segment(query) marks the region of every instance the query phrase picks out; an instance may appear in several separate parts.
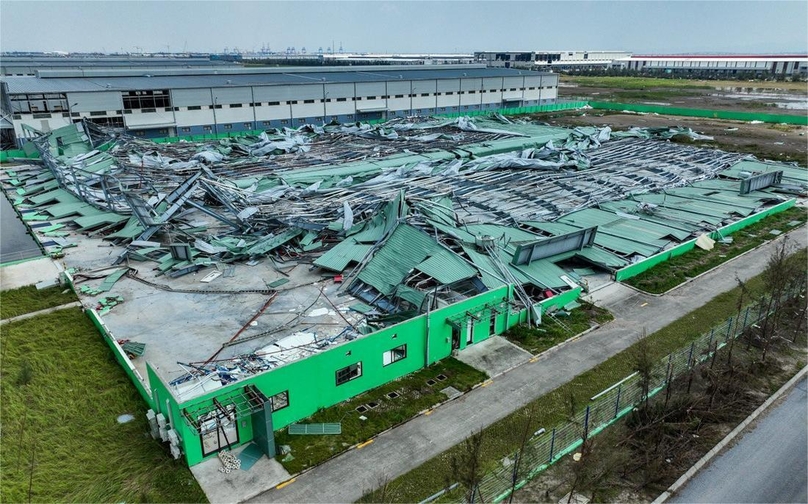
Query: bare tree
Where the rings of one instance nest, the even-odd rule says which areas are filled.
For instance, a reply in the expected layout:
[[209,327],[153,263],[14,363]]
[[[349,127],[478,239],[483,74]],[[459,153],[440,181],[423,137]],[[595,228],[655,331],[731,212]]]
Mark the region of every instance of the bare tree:
[[763,350],[761,360],[765,361],[769,347],[774,335],[778,330],[782,314],[780,309],[789,285],[795,276],[799,275],[799,270],[794,262],[788,260],[791,248],[786,235],[772,252],[767,262],[767,266],[762,275],[766,290],[770,297],[767,306],[767,311],[761,331]]
[[654,368],[656,363],[651,354],[650,344],[646,338],[646,329],[643,328],[642,334],[638,341],[632,347],[631,353],[632,367],[639,377],[639,383],[642,393],[642,398],[644,402],[644,408],[647,409],[651,384],[653,379]]
[[519,480],[522,462],[528,443],[532,436],[533,430],[533,423],[536,412],[535,402],[522,411],[523,417],[522,434],[521,432],[520,446],[516,454],[512,476],[512,480],[511,491],[508,502],[511,503],[513,499],[516,485]]
[[466,500],[471,503],[484,501],[479,493],[479,484],[482,478],[482,447],[484,436],[484,432],[481,427],[480,430],[465,439],[458,453],[452,455],[450,461],[451,472],[454,479],[464,486],[467,489]]

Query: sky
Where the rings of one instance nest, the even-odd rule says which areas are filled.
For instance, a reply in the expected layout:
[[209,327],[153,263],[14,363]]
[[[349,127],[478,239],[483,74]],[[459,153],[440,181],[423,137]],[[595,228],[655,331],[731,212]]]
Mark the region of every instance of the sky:
[[808,2],[771,0],[757,1],[528,1],[367,1],[295,2],[265,1],[18,1],[0,0],[0,51],[129,52],[220,52],[225,50],[257,51],[266,46],[277,52],[292,47],[312,52],[341,44],[346,52],[427,53],[491,50],[623,50],[635,53],[808,53]]

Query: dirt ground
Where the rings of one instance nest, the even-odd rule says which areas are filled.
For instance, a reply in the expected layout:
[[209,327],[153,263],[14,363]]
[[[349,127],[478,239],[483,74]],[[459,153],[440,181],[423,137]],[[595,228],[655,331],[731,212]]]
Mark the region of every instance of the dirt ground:
[[588,85],[563,76],[558,89],[561,98],[584,97],[591,100],[614,101],[628,103],[639,103],[677,107],[797,115],[805,115],[808,108],[805,103],[808,99],[808,84],[801,82],[756,82],[734,81],[692,81],[692,87],[647,87],[626,89],[593,85]]
[[795,161],[804,166],[808,165],[808,127],[794,125],[772,124],[752,124],[748,122],[649,114],[623,113],[613,113],[597,110],[585,110],[536,118],[557,126],[609,126],[614,130],[624,130],[633,127],[688,127],[699,133],[714,137],[714,142],[698,142],[705,146],[713,146],[719,149],[753,154],[759,158],[780,161]]

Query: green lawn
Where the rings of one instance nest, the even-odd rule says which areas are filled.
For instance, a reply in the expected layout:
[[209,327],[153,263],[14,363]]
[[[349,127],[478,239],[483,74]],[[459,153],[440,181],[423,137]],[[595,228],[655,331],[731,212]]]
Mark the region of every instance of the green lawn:
[[[293,459],[278,458],[291,474],[295,474],[306,468],[319,464],[353,445],[367,440],[377,434],[407,420],[447,398],[440,390],[451,386],[463,392],[470,390],[472,386],[485,380],[487,375],[453,358],[447,358],[427,368],[364,393],[349,400],[318,412],[299,423],[342,422],[342,435],[288,435],[285,428],[276,433],[276,445],[290,445]],[[361,413],[355,409],[374,401],[378,406]],[[400,396],[392,399],[386,395],[393,391]],[[438,375],[446,376],[446,380],[437,380]],[[429,379],[436,381],[433,385],[426,384]],[[359,416],[364,416],[367,420],[361,420]]]
[[785,211],[770,216],[731,235],[733,241],[729,245],[717,242],[713,250],[708,251],[698,248],[659,264],[648,270],[624,282],[644,291],[652,293],[662,293],[741,254],[775,238],[769,231],[776,230],[787,232],[795,227],[787,225],[794,220],[804,224],[808,218],[808,211],[802,207],[793,207]]
[[[207,499],[182,459],[174,462],[164,446],[150,437],[145,417],[146,405],[88,318],[76,307],[5,325],[0,327],[2,390],[0,394],[0,412],[2,419],[0,502],[203,502]],[[135,420],[124,424],[117,423],[116,417],[127,413],[134,415]]]
[[613,319],[612,315],[606,310],[588,303],[584,303],[578,308],[574,309],[569,312],[563,311],[548,315],[543,315],[542,324],[538,327],[534,327],[523,324],[517,325],[503,334],[508,340],[535,355],[555,346],[564,341],[589,329],[596,324],[602,324]]
[[[549,428],[566,420],[569,410],[569,400],[573,397],[577,412],[589,402],[589,398],[632,373],[631,347],[545,395],[533,401],[537,411],[530,429]],[[737,288],[721,295],[662,329],[648,336],[650,354],[656,359],[662,358],[669,353],[688,344],[713,326],[718,325],[736,313],[736,304],[741,290]],[[442,489],[451,478],[450,463],[452,455],[461,452],[461,445],[457,445],[391,482],[385,497],[390,502],[416,502]],[[485,428],[482,449],[482,461],[487,468],[501,463],[502,458],[513,452],[519,446],[519,437],[524,428],[524,410],[520,410]],[[747,281],[747,287],[751,292],[759,294],[764,290],[761,275]],[[808,262],[808,254],[804,248],[792,258],[804,267]],[[370,494],[361,500],[365,502],[374,502],[378,495]]]
[[35,286],[31,285],[11,290],[5,290],[0,293],[0,318],[5,319],[32,312],[77,301],[75,294],[69,288],[58,286],[41,290],[37,290]]

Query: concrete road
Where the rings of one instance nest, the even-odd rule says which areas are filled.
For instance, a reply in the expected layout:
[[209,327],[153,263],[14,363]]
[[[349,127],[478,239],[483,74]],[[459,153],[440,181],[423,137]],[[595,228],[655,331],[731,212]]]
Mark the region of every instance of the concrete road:
[[683,503],[808,503],[808,430],[806,426],[808,399],[806,378],[802,378],[781,403],[773,407],[732,447],[714,459],[708,467],[700,472],[668,502]]
[[[360,449],[350,450],[298,477],[295,482],[280,489],[271,489],[256,496],[249,502],[354,502],[365,492],[376,487],[380,476],[393,479],[420,465],[466,438],[474,431],[491,424],[549,392],[635,343],[644,328],[651,334],[736,286],[735,275],[744,280],[761,273],[778,239],[763,246],[700,277],[687,285],[664,296],[654,296],[643,294],[618,284],[600,304],[615,314],[615,320],[558,349],[549,351],[536,361],[523,364],[495,378],[490,385],[476,389],[460,398],[438,408],[429,416],[420,416],[377,437],[374,442]],[[802,228],[790,233],[790,239],[798,248],[806,247],[808,236]]]

